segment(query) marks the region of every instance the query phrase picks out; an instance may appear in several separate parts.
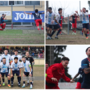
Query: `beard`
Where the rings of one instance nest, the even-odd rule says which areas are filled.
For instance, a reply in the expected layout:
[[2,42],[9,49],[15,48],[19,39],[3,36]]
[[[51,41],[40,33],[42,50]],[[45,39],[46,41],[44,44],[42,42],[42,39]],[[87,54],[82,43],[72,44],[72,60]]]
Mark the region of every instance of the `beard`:
[[87,56],[90,58],[90,55]]

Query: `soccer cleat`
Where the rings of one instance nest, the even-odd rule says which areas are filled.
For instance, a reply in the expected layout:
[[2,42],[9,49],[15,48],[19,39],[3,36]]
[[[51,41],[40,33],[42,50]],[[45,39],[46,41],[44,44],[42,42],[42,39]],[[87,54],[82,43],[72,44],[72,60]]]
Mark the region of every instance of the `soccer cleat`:
[[25,85],[23,85],[22,88],[25,88]]
[[21,87],[20,83],[19,85],[18,83],[18,87]]
[[13,84],[11,84],[11,87],[13,87]]
[[30,89],[34,88],[33,87],[32,83],[31,85],[30,83]]
[[11,87],[10,83],[9,85],[8,83],[8,87]]
[[5,83],[3,83],[3,86],[5,86]]
[[1,83],[0,86],[1,88]]
[[40,30],[40,28],[37,29]]
[[44,29],[42,28],[41,28],[42,30]]
[[49,36],[47,36],[47,40],[51,40],[51,37]]
[[88,39],[88,37],[85,38]]
[[58,36],[55,36],[55,39],[58,39]]

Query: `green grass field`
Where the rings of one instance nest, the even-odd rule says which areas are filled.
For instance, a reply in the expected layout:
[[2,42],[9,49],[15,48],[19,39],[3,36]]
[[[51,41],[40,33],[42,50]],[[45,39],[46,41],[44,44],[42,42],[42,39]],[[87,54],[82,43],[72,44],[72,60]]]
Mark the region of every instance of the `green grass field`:
[[10,30],[6,29],[4,31],[0,31],[0,44],[44,44],[44,30],[43,32],[41,29],[40,34],[38,30],[12,30],[14,29]]
[[87,40],[84,34],[83,33],[83,37],[80,33],[80,30],[79,32],[78,30],[76,35],[72,35],[72,31],[70,31],[68,35],[67,33],[65,36],[65,34],[57,36],[59,37],[59,39],[55,39],[55,36],[57,32],[54,34],[52,38],[54,39],[50,40],[46,40],[46,44],[90,44],[90,34],[88,39]]
[[[35,65],[33,68],[34,73],[33,71],[33,77],[40,77],[40,76],[44,78],[44,65]],[[10,88],[8,87],[7,86],[7,78],[5,78],[5,81],[6,85],[4,87],[2,86],[1,85],[0,89],[29,89],[29,86],[24,88],[22,88],[18,87],[17,82],[18,84],[17,79],[17,77],[15,75],[14,80],[14,86]],[[33,89],[44,89],[44,80],[34,80],[34,84]],[[21,79],[21,87],[23,83],[22,84],[23,81]],[[23,76],[23,73],[22,74]]]

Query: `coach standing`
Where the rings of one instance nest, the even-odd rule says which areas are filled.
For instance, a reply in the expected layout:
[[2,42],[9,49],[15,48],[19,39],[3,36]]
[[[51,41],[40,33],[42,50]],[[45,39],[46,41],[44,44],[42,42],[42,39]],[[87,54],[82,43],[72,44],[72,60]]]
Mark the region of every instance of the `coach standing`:
[[82,59],[81,66],[84,72],[83,79],[83,81],[81,85],[81,88],[86,89],[90,89],[90,48],[89,46],[86,50],[87,58],[86,57],[83,61]]
[[[33,70],[34,60],[32,56],[31,57],[28,50],[26,53],[25,59],[26,57],[26,60],[30,62],[32,70],[31,69],[32,78],[33,76]],[[27,87],[29,84],[29,82],[28,84],[29,80],[28,80],[27,84],[28,82]],[[33,86],[33,82],[30,82],[32,84]]]

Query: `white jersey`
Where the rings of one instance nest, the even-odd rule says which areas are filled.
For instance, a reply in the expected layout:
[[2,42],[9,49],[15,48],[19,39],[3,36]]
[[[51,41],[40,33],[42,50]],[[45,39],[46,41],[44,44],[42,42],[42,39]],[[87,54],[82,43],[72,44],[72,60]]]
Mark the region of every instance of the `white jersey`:
[[0,57],[0,64],[1,62],[1,55]]
[[30,67],[31,65],[29,61],[24,62],[26,63],[23,62],[24,72],[30,72]]
[[8,53],[7,55],[3,54],[1,56],[1,60],[4,58],[6,58],[6,62],[8,65],[11,60],[11,57]]
[[[46,23],[48,24],[54,24],[55,22],[54,17],[55,19],[55,15],[56,14],[52,13],[47,12],[46,15]],[[52,23],[52,22],[53,22],[54,23]]]
[[14,70],[19,71],[20,68],[22,68],[20,63],[18,62],[19,63],[12,62],[11,67],[9,67],[13,70],[11,71],[16,71]]
[[59,24],[62,19],[60,14],[59,13],[56,15],[56,19]]
[[89,16],[88,12],[84,12],[86,13],[82,12],[81,11],[80,16],[82,16],[82,23],[89,23]]
[[14,63],[14,58],[17,57],[18,59],[18,63],[22,58],[22,56],[20,55],[12,55],[11,58]]
[[9,72],[9,67],[10,69],[9,64],[3,64],[3,61],[2,63],[1,61],[0,66],[1,71],[0,72],[3,73]]

